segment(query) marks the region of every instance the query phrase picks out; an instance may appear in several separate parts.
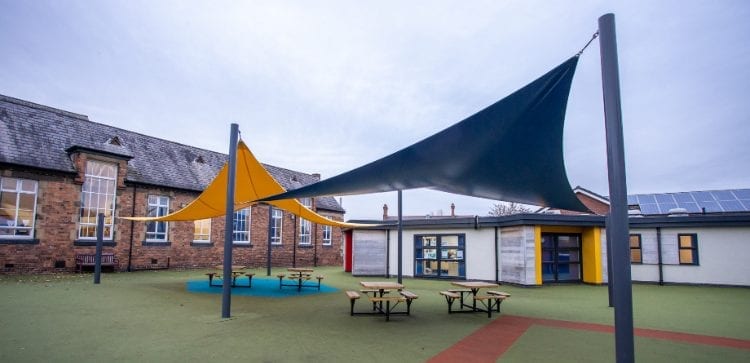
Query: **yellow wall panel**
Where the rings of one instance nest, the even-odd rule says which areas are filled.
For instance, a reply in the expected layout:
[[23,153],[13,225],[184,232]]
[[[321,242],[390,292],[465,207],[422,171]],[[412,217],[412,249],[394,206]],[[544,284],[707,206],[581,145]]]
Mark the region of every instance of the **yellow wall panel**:
[[542,241],[541,237],[542,229],[539,225],[534,227],[535,238],[535,242],[536,266],[535,270],[536,274],[536,285],[542,285],[542,246],[541,248]]

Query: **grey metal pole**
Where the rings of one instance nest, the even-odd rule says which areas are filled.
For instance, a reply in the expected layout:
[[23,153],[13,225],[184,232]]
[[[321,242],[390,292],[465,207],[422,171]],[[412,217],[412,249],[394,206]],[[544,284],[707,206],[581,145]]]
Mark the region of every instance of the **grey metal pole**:
[[662,244],[661,227],[656,227],[657,250],[658,257],[659,279],[659,285],[662,286],[664,285],[663,271],[662,248]]
[[398,258],[397,259],[398,267],[397,280],[400,285],[402,282],[402,255],[403,227],[402,204],[402,190],[399,189],[397,193],[398,197],[398,236],[397,240],[398,248],[397,254]]
[[[610,233],[611,229],[606,227],[606,233],[605,235],[607,240],[606,243],[607,265],[607,271],[608,281],[607,285],[608,291],[608,301],[609,307],[614,307],[613,289],[614,283],[614,279],[612,269],[612,238]],[[610,215],[608,214],[605,218],[605,226],[609,226],[611,222],[609,220]]]
[[103,245],[104,213],[98,213],[97,218],[97,224],[96,237],[97,239],[95,253],[95,263],[94,284],[100,284],[101,268],[101,261]]
[[601,61],[607,147],[608,173],[610,196],[610,213],[607,228],[611,228],[610,235],[612,239],[612,268],[614,280],[613,290],[615,317],[615,335],[616,359],[617,363],[634,362],[634,350],[632,298],[632,286],[630,264],[630,250],[628,240],[628,227],[627,198],[622,119],[617,51],[614,14],[609,13],[598,18]]
[[238,124],[232,123],[230,129],[230,140],[228,169],[227,194],[225,216],[224,251],[223,274],[222,313],[222,318],[230,318],[232,270],[232,252],[234,205],[235,184],[236,170],[236,159],[238,135]]

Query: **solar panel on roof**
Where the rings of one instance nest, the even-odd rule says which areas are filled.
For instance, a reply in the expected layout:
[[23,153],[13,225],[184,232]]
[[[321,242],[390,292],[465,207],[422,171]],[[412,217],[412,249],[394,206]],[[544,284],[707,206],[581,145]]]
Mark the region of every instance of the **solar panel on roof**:
[[727,200],[723,201],[718,202],[724,210],[725,211],[741,211],[745,210],[741,203],[739,201],[735,200]]
[[656,200],[653,195],[637,195],[639,204],[656,203]]
[[734,196],[730,191],[726,190],[721,190],[723,191],[712,191],[711,193],[714,197],[717,200],[722,201],[737,200]]
[[655,197],[658,204],[669,203],[675,203],[674,198],[669,194],[656,194]]
[[708,192],[703,191],[700,191],[696,192],[691,192],[692,195],[697,202],[711,201],[715,201],[712,195]]
[[680,193],[676,193],[673,195],[675,199],[678,203],[689,203],[694,202],[694,200],[690,193],[684,192]]
[[723,212],[723,211],[717,202],[713,201],[707,201],[705,202],[701,202],[700,201],[699,206],[706,209],[706,212]]
[[642,214],[668,214],[671,209],[678,208],[684,208],[690,213],[701,213],[705,208],[705,212],[713,213],[720,212],[739,212],[750,211],[750,189],[736,189],[732,190],[696,191],[690,192],[647,194],[628,195],[628,204],[639,204]]
[[677,208],[677,204],[672,202],[673,203],[662,203],[658,204],[659,208],[660,209],[662,214],[666,214],[669,213],[670,210]]
[[659,208],[658,207],[656,203],[646,203],[644,204],[640,204],[640,209],[642,214],[660,214]]
[[701,211],[697,203],[693,202],[688,202],[690,203],[678,203],[678,207],[686,209],[689,213],[700,213]]

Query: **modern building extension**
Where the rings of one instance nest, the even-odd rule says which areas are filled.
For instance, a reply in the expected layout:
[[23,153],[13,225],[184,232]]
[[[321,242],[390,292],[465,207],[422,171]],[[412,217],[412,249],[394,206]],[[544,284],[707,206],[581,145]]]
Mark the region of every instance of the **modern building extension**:
[[[402,253],[404,275],[425,278],[483,280],[531,286],[565,282],[600,284],[608,282],[605,216],[610,208],[607,198],[579,187],[574,190],[581,201],[595,213],[585,214],[543,208],[535,213],[500,216],[425,216],[404,218]],[[750,189],[735,189],[676,193],[642,194],[629,196],[630,251],[632,280],[643,282],[750,286],[750,266],[745,260],[750,254]],[[384,213],[384,227],[355,229],[346,231],[345,254],[345,267],[355,275],[397,275],[397,227],[394,220]]]

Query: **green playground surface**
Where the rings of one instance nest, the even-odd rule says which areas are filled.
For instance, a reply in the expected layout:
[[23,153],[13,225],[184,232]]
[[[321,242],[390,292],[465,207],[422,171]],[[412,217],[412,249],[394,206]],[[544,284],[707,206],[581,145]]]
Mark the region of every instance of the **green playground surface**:
[[[464,350],[465,361],[531,362],[536,361],[575,362],[615,362],[615,335],[595,327],[612,327],[614,312],[608,305],[607,286],[565,284],[536,287],[500,286],[512,296],[501,304],[501,314],[448,314],[446,301],[438,292],[451,288],[449,281],[403,278],[404,287],[420,296],[411,306],[411,315],[392,316],[388,322],[381,316],[349,315],[350,305],[345,290],[360,290],[359,281],[397,281],[380,277],[355,277],[338,267],[318,267],[314,273],[324,275],[325,290],[307,289],[303,295],[284,292],[282,297],[233,293],[231,301],[231,318],[221,318],[222,294],[188,290],[188,282],[205,281],[208,270],[173,270],[103,273],[100,285],[93,284],[93,274],[0,275],[0,362],[131,362],[349,362],[359,360],[382,362],[404,362],[441,361],[440,356],[469,342],[485,349]],[[638,362],[750,362],[750,288],[697,286],[666,286],[635,284],[632,291],[635,329],[665,332],[663,337],[635,334],[635,355]],[[510,331],[512,319],[527,322],[513,339],[495,332]],[[287,270],[276,267],[268,277],[265,268],[257,268],[254,279],[271,279]],[[354,306],[360,312],[372,307],[364,296]],[[557,325],[556,321],[581,325],[580,329]],[[695,337],[698,342],[679,339],[680,334]],[[730,341],[730,346],[715,343],[716,339]],[[508,347],[498,354],[499,345]]]

